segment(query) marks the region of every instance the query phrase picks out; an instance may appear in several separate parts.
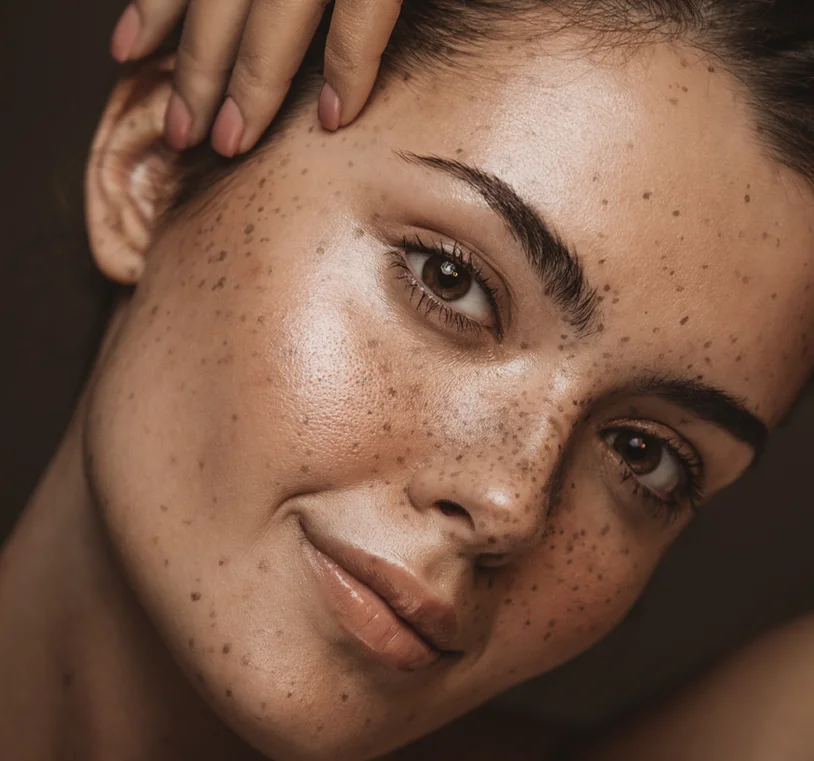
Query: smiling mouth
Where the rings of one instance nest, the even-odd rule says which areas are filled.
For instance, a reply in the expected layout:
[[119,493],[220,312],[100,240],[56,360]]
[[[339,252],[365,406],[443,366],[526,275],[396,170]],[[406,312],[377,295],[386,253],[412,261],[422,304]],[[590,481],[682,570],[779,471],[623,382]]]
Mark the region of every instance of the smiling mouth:
[[320,583],[320,592],[341,628],[361,645],[363,650],[385,666],[404,671],[415,671],[429,668],[445,655],[458,655],[449,645],[457,628],[454,608],[439,600],[408,571],[357,548],[341,545],[322,537],[302,524],[305,551]]

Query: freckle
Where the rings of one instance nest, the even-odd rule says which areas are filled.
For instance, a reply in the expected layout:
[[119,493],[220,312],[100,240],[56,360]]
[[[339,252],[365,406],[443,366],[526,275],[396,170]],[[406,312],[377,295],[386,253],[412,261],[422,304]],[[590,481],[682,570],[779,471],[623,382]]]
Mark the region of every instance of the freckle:
[[748,194],[747,193],[744,197],[744,201],[746,204],[750,203],[751,199],[751,196]]
[[269,568],[269,564],[267,560],[265,559],[261,559],[258,564],[258,570],[259,570],[264,573],[268,572]]
[[680,321],[679,321],[682,326],[687,324],[689,317],[687,316],[683,316],[685,317],[682,317]]
[[225,693],[228,698],[231,698],[233,693],[231,689],[226,689]]
[[671,213],[675,217],[680,217],[681,213],[680,210],[675,210]]
[[244,228],[244,233],[247,235],[251,234],[254,230],[255,229],[253,224],[249,223]]
[[188,641],[189,650],[190,649],[194,649],[195,647],[195,642],[194,638],[190,638]]
[[194,592],[194,591],[190,593],[190,599],[193,601],[199,601],[201,598],[201,594],[198,592]]
[[229,644],[228,643],[223,645],[222,649],[222,653],[225,654],[229,654],[231,650],[231,648]]
[[668,98],[669,102],[674,106],[676,106],[679,104],[679,100],[676,98]]
[[650,200],[652,196],[652,193],[649,191],[643,193],[642,198],[645,200]]
[[341,698],[342,702],[346,702],[347,701],[349,697],[347,693],[342,693]]

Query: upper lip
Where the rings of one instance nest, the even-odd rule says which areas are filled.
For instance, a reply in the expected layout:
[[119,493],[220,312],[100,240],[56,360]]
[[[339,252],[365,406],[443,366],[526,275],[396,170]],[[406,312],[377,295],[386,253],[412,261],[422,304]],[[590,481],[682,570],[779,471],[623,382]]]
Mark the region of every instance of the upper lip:
[[352,545],[344,544],[327,536],[322,535],[311,526],[301,521],[303,532],[306,538],[315,548],[367,586],[375,593],[430,646],[442,652],[461,652],[454,647],[459,635],[459,623],[454,605],[445,601],[411,571],[404,567]]

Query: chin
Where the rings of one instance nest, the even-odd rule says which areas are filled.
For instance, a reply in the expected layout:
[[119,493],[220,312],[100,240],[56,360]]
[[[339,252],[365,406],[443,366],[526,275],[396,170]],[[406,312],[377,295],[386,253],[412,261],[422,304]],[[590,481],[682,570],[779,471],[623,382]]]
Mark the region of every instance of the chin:
[[244,741],[274,761],[364,761],[376,758],[408,743],[425,732],[418,727],[407,737],[403,727],[376,726],[365,711],[351,708],[339,711],[319,706],[319,699],[310,704],[303,703],[294,708],[284,696],[281,700],[269,703],[266,716],[251,713],[251,708],[232,705],[224,707],[225,711],[221,717]]

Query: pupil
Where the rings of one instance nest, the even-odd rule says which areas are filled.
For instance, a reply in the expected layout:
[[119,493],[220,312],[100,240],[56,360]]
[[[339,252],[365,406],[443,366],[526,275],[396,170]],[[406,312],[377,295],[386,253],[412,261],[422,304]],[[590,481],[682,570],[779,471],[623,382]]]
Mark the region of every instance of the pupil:
[[642,438],[637,436],[638,437],[631,438],[628,443],[628,448],[633,459],[642,459],[647,456],[648,447],[646,442]]
[[662,446],[660,442],[650,437],[630,432],[620,432],[616,437],[614,448],[620,453],[631,468],[638,475],[646,475],[655,471],[661,462],[662,456]]
[[454,262],[436,254],[427,259],[422,270],[422,279],[427,286],[442,299],[446,301],[454,301],[467,295],[471,287],[471,276],[466,270],[461,268]]

